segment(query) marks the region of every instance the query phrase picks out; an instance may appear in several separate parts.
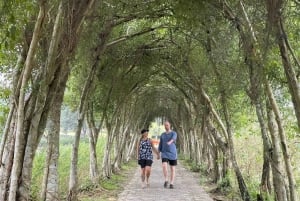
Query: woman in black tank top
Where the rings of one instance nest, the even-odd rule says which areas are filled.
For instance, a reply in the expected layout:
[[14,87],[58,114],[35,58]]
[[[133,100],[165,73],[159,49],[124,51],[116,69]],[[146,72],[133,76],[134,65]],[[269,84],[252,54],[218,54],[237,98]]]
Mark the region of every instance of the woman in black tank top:
[[160,156],[158,150],[155,148],[153,143],[151,139],[149,137],[148,139],[148,134],[149,130],[148,129],[144,129],[141,131],[141,135],[142,135],[138,143],[137,148],[137,155],[138,163],[141,167],[141,172],[142,188],[149,187],[149,179],[151,172],[151,166],[153,162],[153,150],[157,155],[157,159],[160,159]]

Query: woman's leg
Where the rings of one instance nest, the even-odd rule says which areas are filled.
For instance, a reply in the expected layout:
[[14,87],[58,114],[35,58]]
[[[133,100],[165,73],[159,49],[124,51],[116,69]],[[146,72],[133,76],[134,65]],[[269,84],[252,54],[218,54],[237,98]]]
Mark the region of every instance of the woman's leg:
[[146,173],[145,175],[146,171],[145,173],[145,168],[141,168],[141,179],[143,183],[145,180],[145,179]]
[[151,172],[151,166],[146,166],[145,169],[146,181],[147,187],[149,184],[149,179]]
[[146,176],[145,172],[146,174],[145,168],[141,168],[141,174],[142,188],[146,187],[145,186],[145,181]]

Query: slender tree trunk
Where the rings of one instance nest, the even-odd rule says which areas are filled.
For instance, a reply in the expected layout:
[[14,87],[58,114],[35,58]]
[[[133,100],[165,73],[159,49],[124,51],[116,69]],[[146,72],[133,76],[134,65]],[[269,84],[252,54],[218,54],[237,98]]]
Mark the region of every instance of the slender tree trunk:
[[70,174],[69,185],[68,200],[71,201],[77,200],[77,191],[78,179],[77,175],[78,163],[78,155],[80,136],[84,120],[84,117],[86,113],[86,100],[93,82],[96,68],[95,64],[91,69],[85,82],[83,90],[81,94],[80,105],[79,103],[78,112],[77,128],[76,129],[74,142],[72,152],[71,165]]
[[5,145],[10,131],[11,124],[13,119],[13,115],[14,115],[16,111],[15,102],[18,102],[19,93],[16,91],[19,91],[20,83],[20,81],[21,69],[25,62],[27,54],[27,49],[24,47],[23,46],[21,53],[18,58],[17,65],[16,63],[15,69],[16,69],[13,75],[13,88],[12,90],[13,92],[10,98],[10,105],[11,103],[10,109],[6,122],[3,134],[1,139],[0,152],[0,163],[2,160],[3,154]]
[[191,142],[192,144],[191,140],[191,136],[189,131],[188,130],[186,134],[187,146],[188,159],[191,160],[192,159],[192,155],[191,152],[192,154]]
[[[266,3],[268,14],[268,21],[273,29],[276,37],[276,41],[278,44],[285,73],[287,79],[288,85],[295,111],[298,123],[298,127],[300,128],[300,87],[297,79],[297,75],[295,70],[291,62],[289,55],[287,40],[287,35],[284,29],[284,15],[283,17],[282,12],[284,5],[284,0],[267,0]],[[295,193],[291,192],[292,193],[291,197],[292,201],[296,200]]]
[[201,157],[202,159],[201,152],[201,147],[202,149],[201,144],[201,130],[200,132],[199,127],[196,132],[198,133],[197,138],[196,150],[196,154],[197,164],[201,165]]
[[269,138],[266,126],[264,111],[262,105],[262,103],[257,102],[259,100],[255,100],[257,103],[255,104],[256,108],[256,112],[258,120],[260,125],[262,138],[263,140],[263,159],[264,157],[263,166],[261,180],[261,191],[262,191],[260,196],[262,196],[263,192],[266,193],[270,193],[271,188],[270,179],[270,159],[269,150],[271,150],[272,149],[271,144],[271,142]]
[[[287,145],[286,135],[283,127],[282,118],[277,104],[271,88],[267,80],[265,81],[266,89],[272,110],[274,112],[276,123],[278,128],[278,132],[280,140],[281,148],[285,164],[285,167],[288,178],[289,184],[290,199],[292,200],[297,198],[296,190],[295,187],[295,183],[290,160],[290,157]],[[273,136],[274,140],[278,138],[274,137]],[[276,144],[272,145],[276,147]],[[277,141],[273,142],[276,143],[276,142]]]
[[280,146],[280,140],[278,134],[278,130],[276,124],[275,117],[269,102],[267,102],[267,106],[268,122],[269,129],[272,140],[272,149],[268,151],[271,153],[269,155],[272,162],[271,163],[273,179],[274,192],[276,201],[288,201],[288,193],[286,187],[285,180],[285,176],[283,173],[282,162],[280,152],[281,151]]
[[[289,87],[292,98],[293,104],[294,102],[295,111],[298,122],[298,126],[300,129],[300,92],[299,85],[297,80],[295,71],[291,63],[287,52],[287,48],[285,43],[281,36],[284,34],[283,30],[279,28],[279,32],[278,35],[280,35],[278,38],[279,45],[285,71],[288,82]],[[284,133],[284,130],[280,122],[280,119],[278,110],[274,110],[276,117],[277,123],[279,127],[279,132],[281,140],[281,144],[286,168],[287,176],[289,181],[289,185],[290,197],[291,201],[297,201],[296,185],[294,179],[292,168],[290,161],[290,157],[288,151],[288,149],[286,143],[286,137]]]
[[[222,131],[224,132],[223,136],[227,136],[228,140],[228,145],[222,149],[222,150],[225,156],[227,152],[227,148],[229,149],[230,157],[232,164],[236,177],[238,183],[241,196],[244,201],[250,201],[250,196],[245,182],[236,160],[233,145],[233,138],[231,133],[229,134],[225,128],[223,123],[222,123],[221,119],[215,110],[208,96],[202,88],[201,91],[203,97],[206,101],[209,109],[212,113],[218,124],[221,125]],[[215,135],[217,142],[219,141],[221,142],[221,138],[220,138],[216,136]],[[226,144],[223,142],[221,143],[217,143],[220,144]]]
[[[73,201],[73,200],[77,200],[77,185],[78,181],[77,176],[77,169],[78,153],[78,149],[80,137],[81,130],[83,122],[85,111],[85,104],[89,90],[92,84],[94,77],[96,69],[97,68],[100,61],[100,58],[106,47],[106,42],[112,29],[112,25],[109,21],[107,24],[104,29],[99,35],[101,38],[100,42],[95,49],[95,59],[85,83],[83,91],[81,97],[81,99],[78,111],[79,111],[78,125],[77,128],[75,135],[75,140],[72,153],[72,158],[70,174],[69,187],[68,200]],[[90,5],[92,4],[91,2]]]
[[130,116],[125,110],[124,112],[125,118],[123,118],[123,125],[121,131],[120,129],[121,136],[117,136],[117,138],[120,138],[119,146],[118,147],[117,154],[115,158],[115,160],[113,164],[114,170],[115,172],[119,171],[119,170],[121,166],[122,160],[124,156],[125,147],[126,143],[126,140],[129,135],[129,131],[128,133],[129,127],[129,120],[128,116]]
[[[292,100],[294,107],[298,123],[298,127],[300,128],[300,87],[297,78],[295,70],[290,60],[288,52],[287,35],[284,29],[284,21],[282,11],[284,4],[284,0],[276,0],[278,1],[271,0],[267,0],[266,3],[268,14],[268,21],[274,29],[274,34],[276,37],[279,48],[281,55],[283,65],[287,80],[290,93],[292,97]],[[271,98],[270,101],[271,104],[276,117],[276,121],[278,126],[280,139],[281,139],[281,146],[284,158],[285,163],[285,167],[289,183],[290,201],[297,201],[297,196],[292,168],[290,161],[290,157],[288,153],[284,131],[281,121],[279,110],[276,103],[274,99]]]
[[214,142],[213,137],[212,139],[209,144],[210,144],[210,148],[212,155],[212,159],[210,160],[212,163],[212,167],[210,168],[213,172],[212,176],[212,180],[215,184],[216,183],[218,182],[220,178],[219,169],[219,158],[218,147],[216,143]]
[[209,133],[209,137],[207,134],[207,137],[205,141],[205,152],[210,153],[214,153],[212,157],[210,154],[206,154],[207,156],[207,161],[209,168],[208,167],[209,174],[213,169],[214,177],[214,181],[218,181],[219,174],[220,173],[215,171],[219,171],[214,169],[215,167],[219,168],[219,165],[215,163],[217,162],[215,160],[218,155],[218,153],[214,152],[218,150],[219,149],[215,147],[219,147],[224,156],[227,152],[229,152],[227,144],[223,139],[212,123],[209,117],[205,117],[206,119],[207,133]]
[[188,142],[189,144],[188,137],[188,132],[187,134],[185,130],[183,133],[182,132],[184,138],[183,153],[186,158],[189,152],[189,146]]
[[[220,72],[219,71],[216,63],[214,61],[213,56],[211,53],[212,49],[213,48],[208,46],[209,49],[207,49],[208,54],[212,64],[214,72],[217,78],[218,85],[218,89],[221,97],[221,100],[222,112],[225,120],[227,132],[228,136],[227,135],[228,141],[228,146],[233,148],[232,149],[232,153],[234,154],[233,134],[232,132],[230,115],[229,112],[227,100],[227,89],[225,86],[225,84]],[[229,158],[232,158],[227,154],[223,156],[223,160],[222,177],[224,178],[227,176],[228,172],[228,168],[232,166],[231,162]],[[211,40],[210,36],[208,36],[207,43],[210,44],[212,43]],[[230,186],[229,179],[227,185]]]
[[300,90],[298,81],[297,76],[295,70],[292,65],[289,56],[287,46],[283,37],[286,37],[285,33],[283,29],[283,24],[281,27],[280,23],[284,23],[280,21],[277,26],[278,26],[278,34],[277,32],[278,43],[282,59],[282,61],[284,69],[287,79],[290,92],[294,106],[295,110],[295,112],[298,122],[298,126],[300,129]]
[[93,132],[91,128],[88,128],[89,141],[90,149],[90,175],[91,181],[95,184],[97,184],[99,181],[99,175],[97,159],[96,146],[97,145],[95,141],[96,141],[95,136],[94,138]]
[[77,126],[75,134],[74,142],[72,150],[71,164],[70,171],[69,185],[67,201],[76,201],[77,199],[77,191],[78,179],[77,174],[78,166],[78,152],[79,148],[80,136],[82,129],[84,118],[84,105],[83,100],[79,101],[83,103],[80,104],[81,111],[79,111],[77,122]]
[[25,92],[28,79],[29,79],[32,67],[32,63],[36,48],[37,48],[37,44],[39,40],[41,30],[46,12],[44,1],[40,6],[40,10],[35,27],[31,43],[28,54],[26,59],[25,64],[20,93],[18,104],[18,108],[17,113],[18,114],[17,121],[17,128],[15,146],[14,156],[12,170],[11,175],[11,179],[9,191],[9,201],[15,201],[17,198],[17,192],[18,188],[19,176],[21,172],[23,157],[25,145],[24,126],[24,116],[25,110],[24,112],[25,104],[24,106],[25,98]]
[[[49,47],[49,56],[44,68],[38,69],[36,79],[29,87],[27,84],[32,72],[33,65],[32,64],[35,56],[35,52],[43,24],[46,11],[45,10],[46,1],[40,1],[40,11],[32,37],[31,42],[22,73],[18,83],[15,87],[14,92],[16,103],[17,103],[16,108],[18,108],[16,120],[16,124],[17,128],[15,144],[14,146],[13,167],[7,178],[11,177],[9,189],[9,200],[27,200],[29,195],[31,176],[33,158],[35,154],[36,148],[43,133],[46,123],[49,109],[52,103],[53,96],[59,75],[61,71],[58,67],[63,63],[67,63],[69,57],[74,51],[76,44],[76,40],[72,40],[71,37],[78,34],[79,29],[83,16],[81,10],[85,11],[84,4],[79,4],[84,8],[76,9],[78,12],[73,12],[76,16],[68,28],[70,28],[70,34],[69,35],[65,34],[66,39],[70,39],[63,42],[68,42],[69,44],[61,46],[60,56],[54,55],[50,56],[52,47],[55,49],[53,45]],[[25,89],[32,86],[33,86],[31,94],[26,94],[28,98],[25,105]],[[54,61],[52,58],[55,58],[57,62],[55,68],[51,68]],[[76,33],[71,31],[72,27],[76,29]],[[59,61],[58,61],[60,57],[65,57]],[[17,193],[21,193],[18,196]],[[71,15],[67,17],[72,17]]]
[[14,120],[17,118],[13,118],[13,121],[11,124],[10,132],[6,140],[6,143],[4,149],[4,153],[2,157],[1,164],[0,172],[1,180],[1,188],[0,200],[6,200],[8,195],[7,189],[9,189],[9,181],[12,167],[13,163],[14,150],[16,133],[15,123]]
[[[97,184],[99,181],[99,173],[98,166],[96,149],[98,138],[99,129],[96,128],[93,115],[93,110],[91,106],[89,104],[88,110],[86,116],[87,116],[88,132],[89,137],[90,153],[90,176],[93,183]],[[100,127],[101,129],[101,124]]]
[[136,144],[137,144],[138,138],[140,136],[136,134],[132,136],[129,143],[129,147],[126,158],[126,162],[128,162],[132,156],[135,152],[134,152]]
[[207,121],[207,117],[205,112],[203,112],[201,122],[201,144],[202,146],[200,151],[201,153],[201,160],[203,164],[205,162],[204,153],[204,149],[207,143],[205,142],[207,141],[205,141],[208,135],[207,133],[208,133]]
[[195,135],[193,129],[190,129],[189,133],[190,137],[190,144],[191,142],[190,146],[191,148],[190,153],[190,157],[194,162],[195,160],[195,143],[196,143],[195,139]]
[[120,135],[122,136],[116,136],[122,138],[120,139],[119,148],[115,157],[115,159],[113,165],[113,172],[116,173],[120,170],[121,166],[122,160],[124,153],[126,142],[126,138],[128,133],[125,130],[125,132]]
[[[59,30],[62,13],[62,5],[60,5],[58,11],[56,19],[53,30],[53,33],[50,44],[45,69],[46,70],[42,69],[36,81],[37,83],[41,83],[38,90],[39,92],[36,99],[34,107],[34,113],[30,127],[26,146],[23,165],[22,170],[22,181],[19,185],[20,200],[28,200],[30,191],[32,166],[33,166],[33,161],[37,147],[42,136],[44,132],[45,127],[50,106],[52,103],[53,98],[52,94],[55,94],[56,88],[59,78],[59,74],[62,70],[57,65],[53,65],[56,59],[55,57],[59,40],[61,35]],[[56,77],[49,79],[51,77],[56,73],[54,72],[58,72]],[[49,87],[48,84],[50,85],[53,87]]]
[[[242,23],[238,17],[234,14],[228,5],[224,0],[221,5],[224,6],[224,14],[226,18],[234,22],[239,33],[241,37],[242,42],[245,55],[245,64],[249,67],[250,85],[250,89],[248,94],[253,103],[255,104],[257,116],[260,124],[264,147],[265,152],[270,146],[266,129],[261,101],[263,89],[262,86],[262,78],[263,74],[261,61],[259,55],[256,51],[257,42],[255,34],[251,23],[245,10],[242,2],[240,0],[240,6],[241,10],[244,15],[244,19],[245,23]],[[262,182],[266,182],[270,179],[267,178],[269,170],[270,165],[269,164],[268,157],[264,157],[265,161],[264,162],[264,168],[268,168],[263,170]],[[269,184],[262,184],[262,186],[269,186]],[[245,26],[248,29],[245,32]],[[268,155],[268,152],[263,153]]]
[[14,103],[11,107],[10,111],[7,118],[6,123],[3,134],[1,139],[0,152],[0,160],[1,164],[0,166],[2,166],[2,159],[5,146],[5,144],[6,144],[11,124],[14,112],[15,112],[15,110]]
[[108,131],[106,144],[104,152],[103,162],[102,165],[102,176],[105,178],[110,178],[112,174],[111,159],[111,149],[113,145],[114,135],[113,137],[112,130],[108,124],[107,125],[107,131]]

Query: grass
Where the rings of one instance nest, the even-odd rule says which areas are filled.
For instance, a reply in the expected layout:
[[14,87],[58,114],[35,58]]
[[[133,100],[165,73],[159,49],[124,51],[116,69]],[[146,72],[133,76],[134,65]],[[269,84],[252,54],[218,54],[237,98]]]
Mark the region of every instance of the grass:
[[[71,136],[67,139],[65,136],[63,140],[64,143],[60,145],[60,153],[58,166],[59,178],[59,188],[61,196],[65,198],[68,188],[70,169],[73,137]],[[41,190],[44,168],[45,164],[45,160],[47,149],[45,147],[40,148],[35,157],[33,167],[32,177],[31,198],[34,200],[38,200]],[[89,146],[87,138],[83,138],[80,143],[79,147],[78,166],[78,177],[79,187],[84,184],[89,182]],[[104,146],[106,141],[104,137],[99,137],[99,141],[97,145],[97,149],[98,163],[101,167],[101,159],[103,158],[103,154]]]
[[79,199],[82,201],[116,201],[117,199],[118,194],[124,189],[124,186],[127,182],[132,172],[132,171],[136,169],[136,165],[135,161],[132,161],[128,163],[123,165],[121,171],[117,174],[111,175],[113,176],[109,179],[104,179],[100,181],[100,186],[97,187],[86,191],[82,191],[79,195]]
[[[134,161],[128,163],[123,165],[121,171],[117,174],[112,175],[111,179],[101,179],[99,185],[95,185],[90,181],[89,170],[89,156],[90,152],[89,145],[87,138],[82,138],[79,146],[78,167],[78,181],[79,199],[82,201],[109,201],[116,200],[119,192],[121,191],[129,176],[128,175],[136,165]],[[68,189],[69,176],[70,172],[70,168],[72,149],[73,137],[71,136],[67,137],[65,135],[62,139],[62,142],[60,146],[60,154],[58,167],[59,177],[59,188],[62,201],[66,196]],[[38,151],[34,160],[33,171],[32,176],[31,199],[34,200],[39,200],[39,197],[41,189],[44,169],[45,163],[46,151],[47,153],[46,147],[42,147]],[[106,138],[100,136],[98,141],[97,148],[98,166],[101,167],[102,159],[105,146]]]

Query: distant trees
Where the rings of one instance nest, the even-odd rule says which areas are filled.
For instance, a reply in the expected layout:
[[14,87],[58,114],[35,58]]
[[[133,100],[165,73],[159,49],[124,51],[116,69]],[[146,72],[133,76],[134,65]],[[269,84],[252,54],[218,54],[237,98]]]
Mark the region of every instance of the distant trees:
[[61,114],[61,124],[60,122],[61,128],[61,133],[68,134],[68,132],[74,132],[74,131],[76,128],[76,123],[77,113],[71,110],[69,107],[65,106],[66,107],[62,107]]

